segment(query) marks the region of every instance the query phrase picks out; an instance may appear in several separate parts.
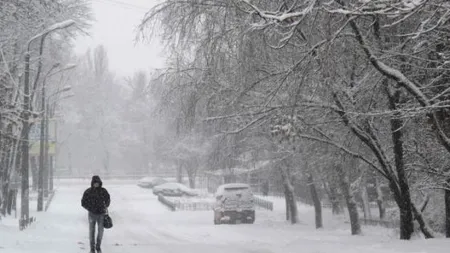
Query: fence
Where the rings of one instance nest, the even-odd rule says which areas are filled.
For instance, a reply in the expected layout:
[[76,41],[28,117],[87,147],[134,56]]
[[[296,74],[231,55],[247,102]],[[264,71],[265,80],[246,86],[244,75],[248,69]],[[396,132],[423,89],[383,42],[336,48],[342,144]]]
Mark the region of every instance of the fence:
[[399,227],[399,226],[398,222],[393,221],[389,220],[370,219],[364,218],[360,218],[360,223],[365,225],[374,226],[380,226],[388,228],[395,228]]
[[[158,198],[159,201],[166,206],[172,211],[178,211],[176,210],[185,211],[204,211],[213,210],[215,204],[211,202],[188,202],[172,201],[161,195],[159,195]],[[255,205],[258,205],[257,206],[268,210],[273,211],[273,203],[269,201],[261,199],[262,198],[255,197]]]
[[332,204],[330,203],[322,203],[322,207],[325,208],[332,208]]
[[254,198],[255,202],[256,205],[263,208],[268,210],[273,211],[273,202],[259,198],[255,196]]
[[192,211],[204,211],[213,210],[214,207],[214,203],[206,202],[200,202],[184,203],[176,202],[174,203],[175,205],[177,210]]
[[[388,228],[395,228],[399,227],[399,223],[395,221],[391,220],[385,220],[366,218],[360,218],[359,220],[361,225],[376,226],[380,226]],[[325,208],[332,208],[332,204],[330,203],[322,203],[322,207]],[[370,206],[372,208],[377,207],[376,203],[375,205],[371,203]]]
[[182,210],[185,211],[202,211],[213,210],[214,206],[214,203],[208,202],[185,202],[183,203],[179,201],[172,201],[165,197],[161,195],[158,195],[158,200],[172,211]]
[[172,211],[176,211],[176,207],[174,203],[170,202],[170,201],[160,194],[158,196],[158,201],[160,202],[167,207]]

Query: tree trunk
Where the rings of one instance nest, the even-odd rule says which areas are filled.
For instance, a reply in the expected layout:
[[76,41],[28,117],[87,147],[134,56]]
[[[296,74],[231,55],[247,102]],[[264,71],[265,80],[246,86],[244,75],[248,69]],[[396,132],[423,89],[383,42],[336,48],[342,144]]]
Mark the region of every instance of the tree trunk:
[[14,190],[9,190],[7,204],[6,211],[8,215],[11,215],[13,206],[14,199],[16,196],[16,191]]
[[317,228],[321,228],[323,227],[322,214],[322,209],[321,202],[318,196],[316,188],[314,183],[314,179],[312,174],[310,173],[308,173],[308,183],[310,190],[311,196],[314,203],[315,215],[315,220],[316,230]]
[[291,191],[288,191],[288,202],[290,209],[289,207],[290,219],[292,224],[296,224],[298,221],[298,214],[297,207],[295,199],[295,196],[293,190],[289,190]]
[[335,200],[331,200],[332,213],[333,215],[337,215],[341,214],[342,211],[340,202],[338,200],[334,199]]
[[434,238],[434,237],[433,233],[426,223],[424,219],[421,211],[416,208],[414,204],[413,203],[411,207],[414,214],[415,219],[418,221],[420,228],[426,239]]
[[195,175],[196,173],[191,171],[191,169],[189,169],[187,175],[188,173],[189,184],[190,188],[195,189],[196,185],[196,175]]
[[353,235],[357,235],[361,234],[361,227],[359,221],[359,216],[357,208],[357,204],[355,200],[352,192],[351,192],[349,180],[347,173],[343,170],[342,165],[337,165],[336,168],[337,171],[339,176],[339,180],[342,192],[345,198],[349,214],[351,226],[351,234]]
[[450,178],[446,180],[447,183],[445,191],[445,208],[446,226],[445,224],[446,230],[446,237],[449,238],[450,238],[450,189]]
[[289,221],[290,219],[290,206],[288,196],[288,192],[285,186],[285,190],[284,192],[285,196],[285,200],[286,220]]
[[400,211],[400,239],[406,240],[410,239],[413,232],[413,221],[411,213],[411,208],[405,207],[404,208],[405,203],[402,207],[399,207]]
[[401,190],[398,186],[394,179],[390,179],[389,183],[390,187],[393,192],[395,200],[399,208],[400,214],[400,240],[409,240],[413,234],[414,228],[412,210],[412,204],[409,195],[405,196],[400,194]]
[[33,191],[37,191],[38,187],[38,172],[36,160],[34,156],[30,158],[31,165],[32,181],[32,189]]
[[269,194],[270,187],[269,189],[269,183],[268,181],[264,181],[262,185],[262,192],[263,196],[268,196]]
[[323,187],[327,194],[332,208],[332,214],[334,215],[338,215],[342,212],[341,207],[339,199],[337,190],[332,179],[326,179],[330,182],[328,184],[324,179],[323,183]]
[[105,127],[102,127],[100,130],[99,136],[100,142],[103,148],[104,156],[102,159],[102,163],[104,172],[107,176],[108,175],[110,174],[110,153],[108,145],[105,141]]
[[[2,201],[3,201],[2,205],[2,212],[5,216],[8,212],[8,205],[9,195],[11,187],[11,175],[14,169],[14,167],[10,165],[13,156],[15,145],[14,147],[14,142],[11,137],[8,137],[3,139],[4,146],[2,147],[3,153],[2,161],[0,163],[3,168],[2,180],[4,187],[4,189]],[[11,124],[7,130],[7,135],[13,136]]]
[[190,160],[192,161],[188,161],[185,165],[186,173],[188,177],[189,183],[190,188],[194,189],[196,186],[196,176],[197,172],[198,164],[196,160]]
[[6,211],[8,191],[9,187],[8,186],[7,174],[7,170],[6,166],[4,166],[5,161],[4,159],[6,156],[4,150],[4,147],[0,147],[0,152],[4,153],[3,155],[0,155],[0,205],[0,212],[3,216],[6,215]]
[[178,183],[183,183],[183,168],[181,162],[178,162],[177,171],[177,176],[176,174],[177,180]]
[[289,213],[289,217],[292,224],[296,224],[298,220],[298,212],[296,203],[295,199],[294,188],[291,181],[290,180],[291,176],[290,175],[289,169],[285,168],[282,168],[281,171],[282,178],[285,190],[285,194],[287,207],[287,212]]
[[378,178],[376,176],[375,183],[377,198],[377,203],[379,212],[379,216],[380,220],[382,220],[386,217],[385,216],[386,213],[383,199],[383,193],[381,188],[381,184]]
[[110,154],[109,149],[108,151],[105,147],[105,156],[103,160],[103,167],[106,174],[109,175],[110,173]]
[[[397,182],[394,178],[390,179],[390,184],[389,184],[394,195],[398,195],[395,198],[400,210],[400,239],[410,240],[414,228],[413,224],[412,205],[409,186],[405,171],[403,141],[403,121],[398,113],[394,113],[394,118],[390,119],[391,134],[393,145],[394,161],[397,174]],[[397,103],[399,103],[401,94],[399,89],[397,86],[392,93],[386,85],[386,90],[389,100],[389,108],[392,110],[397,110]]]
[[18,190],[13,190],[13,198],[12,205],[12,209],[15,210],[17,216],[17,202]]
[[[8,180],[4,178],[2,183],[0,199],[0,205],[1,211],[0,211],[3,216],[5,216],[7,212],[8,200],[10,190],[9,189],[9,184],[10,186],[9,180]],[[6,177],[7,177],[7,175],[3,175]],[[5,170],[6,172],[6,169]]]
[[362,201],[363,201],[363,206],[364,218],[366,219],[370,219],[371,217],[370,205],[369,201],[369,197],[367,191],[367,182],[365,173],[362,177],[360,188]]
[[342,213],[342,209],[341,204],[339,198],[339,194],[334,184],[333,185],[330,189],[330,199],[332,207],[332,214],[334,215],[338,215]]

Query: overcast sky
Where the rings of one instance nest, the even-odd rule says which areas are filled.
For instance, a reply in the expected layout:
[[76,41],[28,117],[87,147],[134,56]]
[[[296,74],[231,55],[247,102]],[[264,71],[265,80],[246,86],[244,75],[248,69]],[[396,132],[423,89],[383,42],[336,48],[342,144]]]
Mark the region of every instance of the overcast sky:
[[164,63],[164,56],[163,49],[157,38],[150,43],[139,42],[135,45],[136,28],[147,10],[148,10],[160,0],[91,0],[93,12],[95,20],[92,27],[89,31],[90,37],[85,36],[77,38],[75,42],[75,49],[76,53],[83,53],[89,48],[94,48],[98,45],[103,44],[107,50],[111,69],[117,76],[131,76],[136,70],[149,70],[155,68],[161,68]]

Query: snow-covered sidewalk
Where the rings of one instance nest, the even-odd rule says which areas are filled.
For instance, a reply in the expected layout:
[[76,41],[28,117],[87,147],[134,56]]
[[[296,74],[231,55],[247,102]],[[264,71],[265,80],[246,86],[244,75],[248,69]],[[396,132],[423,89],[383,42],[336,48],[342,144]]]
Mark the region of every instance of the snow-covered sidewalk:
[[[314,228],[314,210],[308,206],[299,206],[301,224],[291,225],[284,220],[283,199],[275,200],[275,211],[257,210],[256,224],[226,225],[213,225],[213,211],[195,211],[171,212],[159,203],[150,190],[141,188],[131,183],[112,182],[105,181],[104,185],[110,192],[112,199],[110,213],[114,221],[114,228],[105,231],[103,250],[106,253],[148,253],[170,252],[191,253],[215,252],[278,253],[300,252],[317,253],[395,253],[399,252],[416,253],[447,253],[450,248],[450,240],[443,239],[402,241],[398,240],[395,231],[376,227],[364,227],[364,236],[350,236],[349,225],[338,219],[332,219],[326,210],[324,217],[324,229],[318,230]],[[37,221],[24,231],[18,231],[17,225],[0,223],[0,252],[17,253],[88,252],[88,243],[87,214],[80,206],[81,195],[89,184],[81,183],[58,184],[58,190],[48,211],[37,215]]]

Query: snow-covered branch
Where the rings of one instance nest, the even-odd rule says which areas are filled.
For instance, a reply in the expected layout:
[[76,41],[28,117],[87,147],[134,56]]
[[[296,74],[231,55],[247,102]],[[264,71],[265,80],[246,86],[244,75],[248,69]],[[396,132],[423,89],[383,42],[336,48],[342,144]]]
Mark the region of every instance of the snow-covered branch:
[[[356,36],[356,38],[359,43],[372,64],[380,73],[393,80],[400,85],[406,89],[409,93],[415,97],[422,107],[431,107],[432,104],[425,94],[424,94],[416,84],[410,80],[399,70],[389,66],[381,61],[377,59],[376,55],[372,51],[361,32],[358,26],[355,21],[350,21],[350,24]],[[432,112],[428,115],[432,118],[437,130],[437,132],[446,148],[450,151],[450,139],[443,130],[441,125],[435,112]]]
[[306,15],[311,13],[316,5],[317,0],[310,0],[306,7],[301,10],[302,11],[288,12],[282,12],[266,11],[262,10],[254,4],[251,3],[250,0],[242,0],[242,2],[246,4],[249,8],[250,6],[251,11],[247,11],[250,13],[255,13],[261,17],[262,18],[269,20],[273,20],[279,22],[283,22],[289,19],[298,18],[300,18]]
[[335,147],[349,155],[350,155],[363,161],[378,172],[383,176],[387,178],[387,176],[385,172],[379,168],[371,161],[362,155],[356,152],[352,151],[340,144],[334,141],[313,136],[304,134],[297,134],[297,136],[302,138],[327,144]]
[[30,39],[29,39],[27,43],[28,47],[28,51],[29,49],[29,45],[35,40],[41,37],[45,36],[51,32],[52,32],[56,30],[64,29],[76,24],[76,23],[74,20],[70,19],[57,23],[56,23],[47,28],[42,32],[34,36]]

